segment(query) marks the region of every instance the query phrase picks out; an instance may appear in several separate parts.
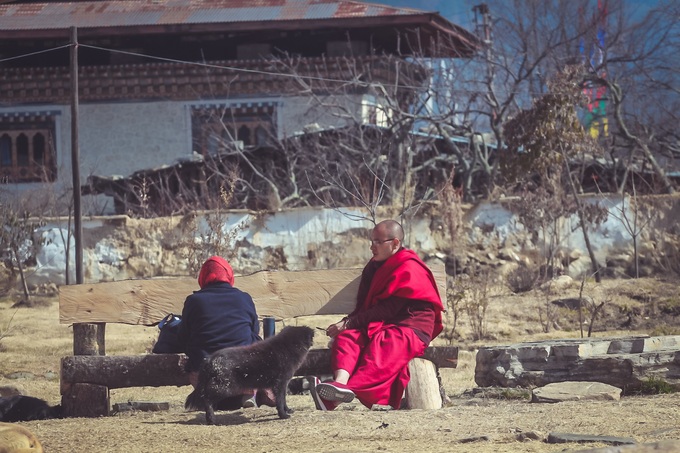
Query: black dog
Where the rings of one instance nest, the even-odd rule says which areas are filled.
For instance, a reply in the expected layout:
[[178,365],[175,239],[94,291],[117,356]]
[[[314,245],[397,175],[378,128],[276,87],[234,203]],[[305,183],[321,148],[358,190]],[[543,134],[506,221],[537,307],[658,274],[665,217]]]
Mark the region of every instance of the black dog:
[[57,418],[61,418],[62,413],[61,409],[61,405],[49,406],[47,402],[38,398],[22,395],[15,395],[7,397],[0,397],[0,422],[16,422]]
[[214,424],[214,404],[228,397],[241,395],[253,390],[272,389],[275,397],[278,416],[283,419],[289,418],[292,411],[286,404],[286,392],[288,383],[305,359],[309,349],[313,343],[314,330],[308,327],[287,326],[279,333],[262,341],[246,346],[224,348],[212,354],[203,364],[199,372],[197,388],[187,397],[185,405],[186,410],[198,410],[205,409],[207,424]]

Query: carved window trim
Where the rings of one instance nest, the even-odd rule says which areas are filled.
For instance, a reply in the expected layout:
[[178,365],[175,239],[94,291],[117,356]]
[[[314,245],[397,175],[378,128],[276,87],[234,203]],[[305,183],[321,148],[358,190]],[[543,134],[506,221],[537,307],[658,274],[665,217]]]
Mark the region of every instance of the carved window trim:
[[195,104],[190,106],[192,131],[192,149],[196,152],[205,156],[227,152],[235,148],[242,149],[252,149],[261,147],[272,146],[277,136],[277,124],[278,104],[274,102],[235,102],[237,103],[203,104]]
[[57,177],[55,137],[56,119],[54,114],[25,113],[0,114],[0,184],[47,182],[54,182]]

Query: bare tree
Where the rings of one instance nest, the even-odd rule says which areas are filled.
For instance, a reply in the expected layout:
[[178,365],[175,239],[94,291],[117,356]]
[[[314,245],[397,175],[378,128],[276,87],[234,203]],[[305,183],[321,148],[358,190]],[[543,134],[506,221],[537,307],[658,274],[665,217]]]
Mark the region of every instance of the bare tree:
[[[575,1],[541,0],[490,1],[475,7],[479,35],[483,37],[487,47],[472,64],[478,71],[467,71],[468,76],[458,80],[462,93],[470,93],[474,99],[467,106],[468,118],[477,120],[467,124],[471,134],[492,130],[493,143],[502,148],[505,140],[507,122],[521,109],[527,109],[533,100],[548,91],[547,81],[566,64],[580,63],[589,69],[583,73],[582,89],[596,96],[589,99],[588,108],[581,111],[581,119],[605,150],[608,163],[600,182],[600,189],[607,183],[606,191],[628,190],[630,171],[643,172],[649,170],[656,180],[636,178],[637,183],[645,181],[647,192],[673,192],[673,182],[665,175],[670,165],[678,160],[677,110],[680,104],[677,55],[680,40],[678,6],[676,1],[660,2],[644,14],[634,10],[636,3]],[[487,194],[491,194],[499,176],[499,162],[494,153],[467,155],[467,162],[475,162],[486,178]],[[584,165],[593,165],[595,160],[583,160]]]
[[[546,202],[541,204],[547,212],[553,212],[553,219],[572,213],[577,215],[586,247],[590,257],[595,278],[600,282],[599,267],[589,238],[589,227],[602,222],[606,217],[606,211],[596,204],[584,203],[580,196],[581,190],[580,183],[574,176],[570,163],[578,156],[587,153],[598,155],[601,150],[586,133],[577,118],[576,109],[582,96],[579,85],[581,66],[572,66],[567,68],[553,80],[548,82],[549,92],[535,101],[532,108],[521,112],[506,124],[507,148],[502,160],[509,187],[528,184],[543,188]],[[531,202],[525,198],[524,203]]]

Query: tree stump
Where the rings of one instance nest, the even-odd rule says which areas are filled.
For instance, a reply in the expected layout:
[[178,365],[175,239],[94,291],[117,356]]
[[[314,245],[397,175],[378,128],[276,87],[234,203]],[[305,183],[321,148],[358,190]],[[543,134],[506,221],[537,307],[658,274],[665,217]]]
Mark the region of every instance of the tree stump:
[[77,383],[70,386],[68,390],[62,394],[62,409],[64,417],[96,417],[109,415],[109,389],[105,386],[90,384]]
[[410,381],[406,389],[406,407],[409,409],[440,409],[442,406],[442,398],[440,392],[440,387],[435,364],[428,360],[419,358],[415,358],[409,362]]

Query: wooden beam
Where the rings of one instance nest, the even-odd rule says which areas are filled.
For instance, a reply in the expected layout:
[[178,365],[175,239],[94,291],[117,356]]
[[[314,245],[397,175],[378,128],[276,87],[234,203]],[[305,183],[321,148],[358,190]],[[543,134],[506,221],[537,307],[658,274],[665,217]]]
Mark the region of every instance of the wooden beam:
[[[114,322],[137,325],[152,325],[170,313],[180,314],[186,297],[200,288],[194,278],[161,278],[159,279],[131,280],[64,286],[60,287],[60,322],[64,324],[81,323]],[[273,316],[280,319],[309,315],[347,314],[353,310],[361,272],[361,268],[301,271],[263,271],[245,276],[236,276],[235,287],[247,292],[253,297],[259,316]],[[444,265],[432,267],[443,299],[446,293],[446,277]]]
[[146,355],[126,356],[69,356],[61,358],[61,395],[68,394],[73,385],[87,383],[112,388],[123,388],[147,386],[153,387],[189,385],[188,375],[184,371],[184,367],[187,357],[182,354],[150,354]]

